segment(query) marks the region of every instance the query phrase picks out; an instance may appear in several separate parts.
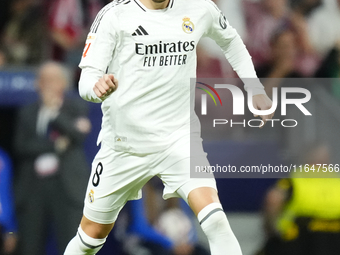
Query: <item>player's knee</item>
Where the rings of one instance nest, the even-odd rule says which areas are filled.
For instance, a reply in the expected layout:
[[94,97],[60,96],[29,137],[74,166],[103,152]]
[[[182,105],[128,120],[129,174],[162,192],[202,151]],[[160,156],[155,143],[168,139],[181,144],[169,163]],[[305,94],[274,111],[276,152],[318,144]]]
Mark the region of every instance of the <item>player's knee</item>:
[[93,238],[98,239],[106,238],[112,229],[114,225],[114,223],[110,224],[102,224],[94,222],[90,220],[85,217],[83,217],[81,221],[81,229],[89,236]]

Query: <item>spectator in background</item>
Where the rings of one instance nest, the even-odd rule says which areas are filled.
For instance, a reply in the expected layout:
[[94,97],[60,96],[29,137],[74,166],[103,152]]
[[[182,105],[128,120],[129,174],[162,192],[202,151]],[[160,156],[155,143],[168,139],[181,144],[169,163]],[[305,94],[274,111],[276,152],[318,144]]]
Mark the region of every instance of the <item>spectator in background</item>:
[[322,59],[326,57],[335,46],[340,39],[340,26],[337,24],[340,24],[340,0],[327,0],[323,5],[312,13],[308,22],[309,34],[311,39],[311,43],[314,48]]
[[299,72],[305,76],[309,77],[313,76],[320,64],[320,59],[316,52],[314,47],[310,39],[310,33],[308,25],[308,20],[315,9],[321,5],[322,0],[292,0],[292,14],[290,18],[290,22],[294,32],[297,38],[297,44],[299,51],[297,61],[297,65]]
[[98,0],[88,0],[84,1],[80,0],[55,0],[57,1],[52,1],[48,7],[48,17],[49,31],[52,41],[52,58],[58,61],[62,61],[68,65],[74,67],[78,66],[80,56],[81,56],[84,45],[83,43],[87,33],[88,27],[93,21],[96,15],[102,7],[102,3]]
[[38,90],[41,101],[22,108],[17,123],[14,145],[16,153],[18,165],[15,184],[16,200],[19,224],[19,247],[22,255],[38,255],[45,254],[45,243],[49,232],[52,228],[56,235],[60,255],[76,231],[82,214],[83,200],[89,174],[89,168],[86,161],[83,149],[83,142],[91,127],[90,123],[87,117],[87,109],[86,104],[76,98],[66,98],[65,93],[68,83],[65,67],[57,63],[51,62],[45,64],[39,69],[38,80]]
[[285,26],[289,26],[295,37],[295,41],[297,52],[293,67],[299,74],[307,77],[312,76],[320,64],[319,59],[310,40],[307,21],[307,18],[313,10],[317,7],[321,0],[303,0],[293,1],[292,8],[291,10],[288,0],[262,0],[259,2],[255,2],[245,1],[245,9],[248,32],[247,40],[246,44],[254,61],[255,67],[258,68],[268,65],[272,61],[271,50],[271,40],[277,31]]
[[46,47],[46,31],[43,20],[43,16],[41,8],[34,0],[15,0],[11,2],[11,18],[5,27],[1,40],[2,47],[6,50],[8,65],[15,65],[40,64],[46,53],[45,51]]
[[276,186],[269,191],[265,199],[264,214],[265,229],[267,234],[268,240],[264,248],[259,254],[264,255],[335,255],[340,254],[340,200],[339,196],[340,190],[340,181],[338,173],[334,172],[334,165],[330,166],[330,151],[328,146],[321,143],[316,143],[304,148],[307,148],[302,161],[302,168],[291,174],[290,179],[283,179],[279,181]]
[[[323,59],[322,63],[317,71],[315,76],[319,78],[340,78],[340,27],[334,24],[340,24],[340,0],[327,0],[324,5],[313,13],[309,21],[309,26],[312,43],[319,55]],[[339,79],[330,79],[329,82],[331,83],[329,87],[332,94],[340,100],[340,84]]]
[[12,191],[12,167],[10,159],[8,155],[0,148],[0,255],[9,255],[14,254],[16,248],[17,240],[17,229],[15,217],[14,212],[14,207]]
[[[266,64],[256,69],[257,73],[260,78],[298,78],[303,76],[297,71],[296,64],[296,60],[298,51],[295,34],[291,30],[288,26],[284,26],[274,34],[270,41],[271,49],[270,48],[271,57],[270,61]],[[278,87],[282,86],[285,82],[285,80],[279,79],[265,79],[264,82],[266,93],[270,96],[272,95],[273,87]]]
[[295,34],[286,26],[276,32],[272,37],[270,41],[270,50],[271,56],[270,60],[267,64],[256,69],[257,73],[260,78],[287,78],[302,77],[296,71],[296,58],[298,51]]
[[47,10],[48,28],[51,41],[51,58],[56,61],[60,61],[66,64],[70,69],[72,73],[72,79],[77,84],[79,80],[80,72],[78,66],[80,57],[83,53],[84,43],[89,27],[94,20],[97,14],[104,5],[103,1],[99,0],[58,0],[54,1],[49,1],[46,8]]
[[329,89],[330,87],[330,92],[339,99],[340,99],[340,84],[339,80],[340,76],[340,38],[339,40],[334,47],[328,54],[321,65],[319,69],[316,73],[316,77],[319,78],[336,78],[334,79],[329,79],[330,84]]
[[49,11],[48,19],[49,29],[50,35],[52,39],[53,53],[53,59],[59,61],[67,62],[70,64],[68,60],[70,54],[72,54],[72,50],[76,50],[78,56],[77,61],[79,60],[79,48],[84,38],[84,14],[82,9],[81,0],[58,0],[52,2]]
[[208,51],[205,50],[201,44],[199,44],[197,48],[197,77],[200,78],[223,78],[221,64],[218,58],[215,58],[210,55]]
[[248,0],[244,2],[244,7],[246,19],[247,33],[247,37],[246,44],[254,63],[255,67],[257,68],[260,66],[266,65],[271,59],[270,41],[274,34],[278,29],[280,27],[289,20],[289,16],[290,12],[288,0],[262,0],[258,2],[253,2]]

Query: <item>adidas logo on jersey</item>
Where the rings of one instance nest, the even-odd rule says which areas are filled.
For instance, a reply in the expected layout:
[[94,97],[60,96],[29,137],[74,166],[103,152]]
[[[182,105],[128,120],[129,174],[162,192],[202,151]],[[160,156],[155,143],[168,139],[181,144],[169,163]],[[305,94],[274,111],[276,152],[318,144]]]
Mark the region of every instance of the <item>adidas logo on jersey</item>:
[[126,142],[127,140],[127,138],[125,137],[115,137],[115,141],[118,142]]
[[132,35],[133,36],[138,36],[149,35],[145,29],[141,26],[140,25]]

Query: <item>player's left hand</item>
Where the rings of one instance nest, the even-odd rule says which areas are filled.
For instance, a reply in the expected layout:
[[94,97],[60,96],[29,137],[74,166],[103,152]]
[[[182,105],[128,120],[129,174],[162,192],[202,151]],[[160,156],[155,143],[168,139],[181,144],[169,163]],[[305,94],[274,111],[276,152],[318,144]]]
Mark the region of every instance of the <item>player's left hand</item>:
[[[262,94],[258,95],[253,96],[253,105],[255,109],[260,110],[269,110],[272,106],[272,102],[270,98],[266,95]],[[262,115],[260,116],[265,124],[260,127],[261,128],[266,124],[267,120],[272,119],[274,115],[274,113],[273,113],[269,115]],[[255,115],[253,116],[258,117],[258,115]]]

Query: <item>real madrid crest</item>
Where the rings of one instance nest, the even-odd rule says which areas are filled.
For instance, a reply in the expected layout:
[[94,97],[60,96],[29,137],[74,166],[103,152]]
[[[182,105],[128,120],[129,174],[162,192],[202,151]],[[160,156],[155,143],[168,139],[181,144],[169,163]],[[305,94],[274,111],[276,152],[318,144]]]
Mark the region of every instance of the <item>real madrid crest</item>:
[[222,29],[226,29],[227,27],[227,20],[224,14],[222,12],[220,13],[219,22]]
[[94,192],[92,189],[89,193],[88,198],[90,203],[93,203],[94,201]]
[[193,32],[195,27],[192,21],[190,21],[190,18],[186,17],[184,19],[183,17],[183,22],[182,27],[184,32],[190,34]]

